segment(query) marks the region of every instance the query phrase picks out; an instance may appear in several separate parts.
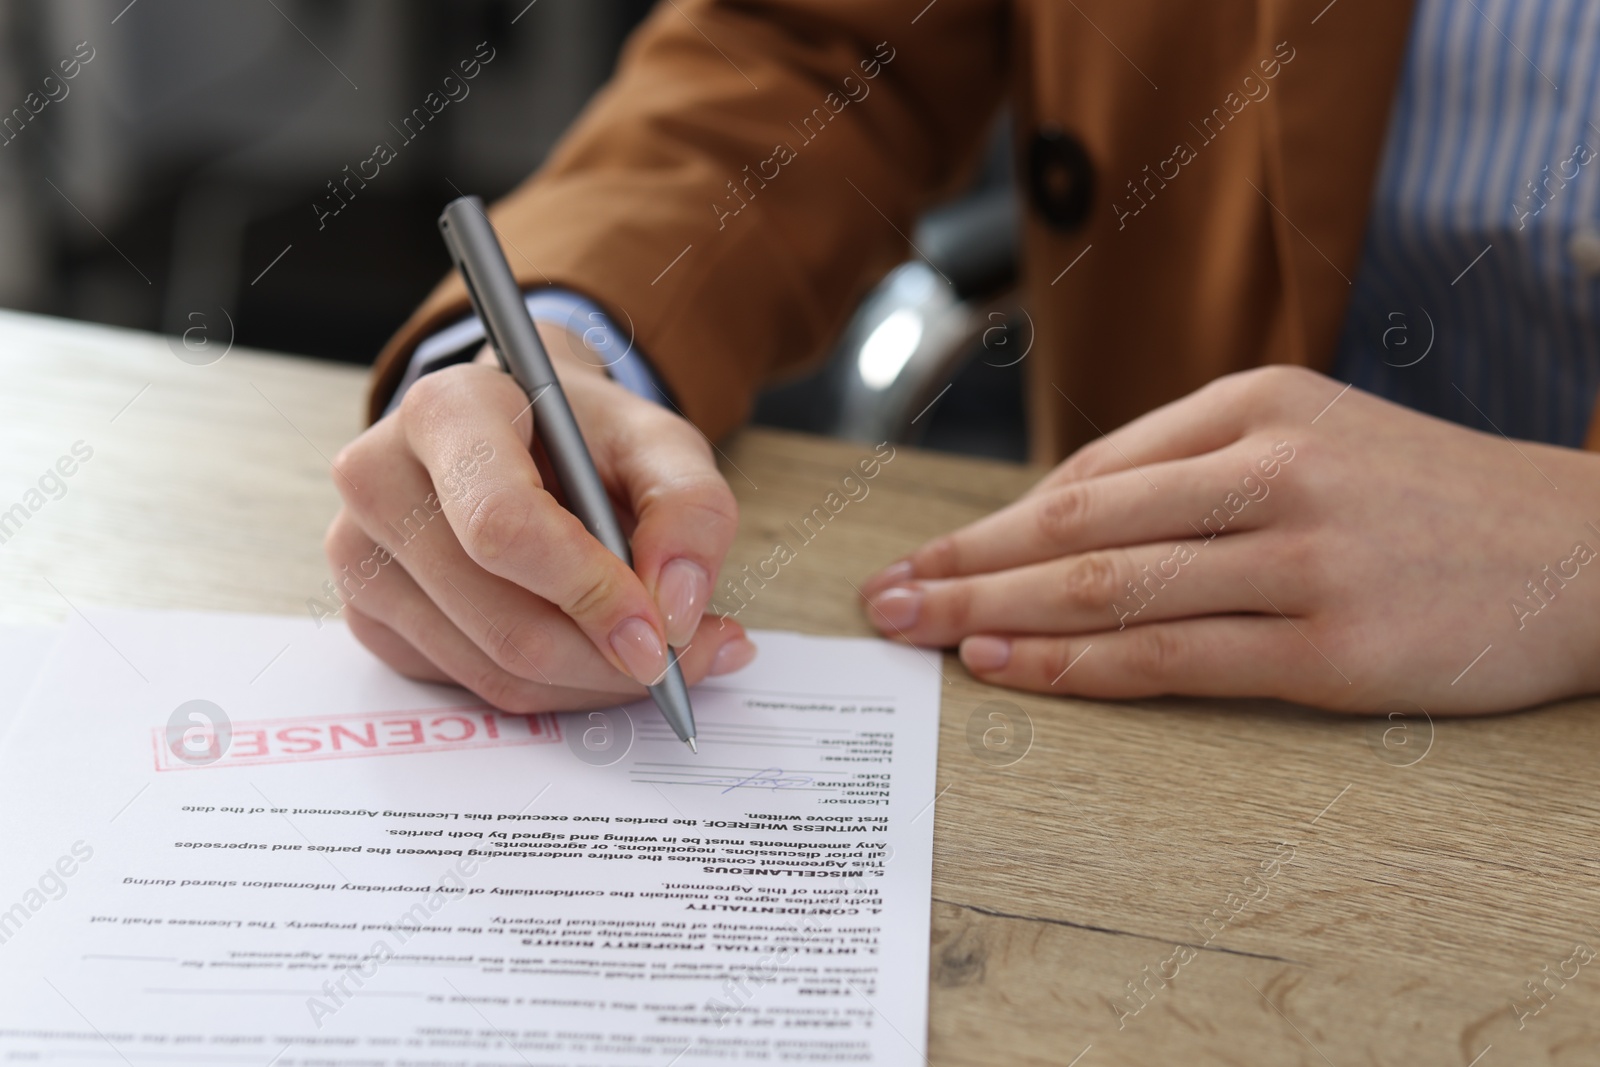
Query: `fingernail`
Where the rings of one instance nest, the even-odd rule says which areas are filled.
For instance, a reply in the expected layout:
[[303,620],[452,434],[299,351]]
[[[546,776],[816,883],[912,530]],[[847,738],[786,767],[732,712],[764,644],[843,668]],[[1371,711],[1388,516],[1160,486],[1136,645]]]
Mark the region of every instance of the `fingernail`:
[[632,677],[645,685],[655,684],[664,675],[668,664],[665,647],[653,627],[641,617],[630,617],[618,625],[611,634],[611,646]]
[[861,590],[863,595],[870,598],[880,590],[909,581],[914,575],[914,568],[910,561],[904,560],[894,563],[866,579]]
[[662,569],[657,591],[657,603],[664,616],[667,640],[672,646],[681,647],[692,639],[707,602],[710,583],[709,577],[702,567],[686,559],[674,559]]
[[757,646],[747,638],[739,637],[722,646],[714,656],[709,669],[709,674],[715,676],[728,674],[743,668],[753,661],[757,653]]
[[918,588],[897,587],[888,589],[871,597],[869,603],[872,608],[890,628],[905,630],[914,626],[920,615],[924,593]]
[[972,636],[962,641],[960,645],[960,657],[965,665],[971,670],[978,673],[994,672],[1003,669],[1009,661],[1011,654],[1011,644],[1009,640],[987,636]]

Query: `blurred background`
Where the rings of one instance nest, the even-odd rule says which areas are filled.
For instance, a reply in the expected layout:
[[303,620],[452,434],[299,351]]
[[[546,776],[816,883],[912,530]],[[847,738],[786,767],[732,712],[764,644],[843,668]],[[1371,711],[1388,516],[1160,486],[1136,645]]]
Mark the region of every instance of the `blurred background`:
[[[467,190],[493,200],[532,172],[613,67],[623,41],[654,4],[649,0],[5,0],[0,5],[0,306],[179,335],[194,312],[226,311],[238,344],[365,364],[450,265],[433,223],[443,203]],[[987,165],[968,194],[928,216],[912,236],[919,252],[870,295],[834,349],[800,380],[775,384],[758,404],[757,422],[864,440],[895,439],[951,451],[1022,459],[1026,443],[1019,366],[1032,332],[1012,300],[1016,223],[1008,140],[1001,124]],[[483,41],[494,52],[467,90],[421,129],[398,126]],[[331,192],[382,140],[397,146],[397,155],[335,215],[318,215],[341,204]]]

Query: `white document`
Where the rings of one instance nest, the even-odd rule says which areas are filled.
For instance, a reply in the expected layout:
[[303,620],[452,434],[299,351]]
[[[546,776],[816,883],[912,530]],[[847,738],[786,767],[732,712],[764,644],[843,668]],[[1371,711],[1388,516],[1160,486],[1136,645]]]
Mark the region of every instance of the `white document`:
[[0,743],[4,739],[35,679],[44,657],[65,629],[61,624],[26,624],[0,623]]
[[520,717],[496,714],[457,689],[406,682],[363,651],[343,627],[282,618],[101,610],[75,620],[54,649],[0,760],[0,1061],[71,1064],[464,1065],[819,1063],[923,1064],[925,1049],[934,784],[940,679],[931,659],[885,642],[757,632],[761,654],[749,668],[693,689],[701,754],[691,755],[648,702],[590,715]]

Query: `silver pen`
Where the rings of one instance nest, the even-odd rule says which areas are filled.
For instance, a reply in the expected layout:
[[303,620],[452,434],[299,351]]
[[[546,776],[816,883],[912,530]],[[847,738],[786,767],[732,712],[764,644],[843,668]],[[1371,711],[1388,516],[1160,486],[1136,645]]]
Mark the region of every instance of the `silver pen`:
[[[529,316],[524,299],[477,196],[464,196],[449,202],[438,220],[439,228],[501,366],[527,394],[534,412],[533,424],[570,507],[588,531],[631,568],[631,550],[546,351]],[[674,649],[668,649],[668,667],[658,683],[649,686],[650,694],[677,737],[697,753],[694,714]]]

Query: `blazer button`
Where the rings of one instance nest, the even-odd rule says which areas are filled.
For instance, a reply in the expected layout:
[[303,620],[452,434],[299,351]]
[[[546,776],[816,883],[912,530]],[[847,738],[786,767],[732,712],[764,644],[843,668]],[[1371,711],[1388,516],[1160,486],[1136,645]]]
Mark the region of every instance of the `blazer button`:
[[1588,226],[1582,226],[1570,237],[1567,247],[1568,257],[1582,274],[1588,277],[1600,276],[1600,233]]
[[1055,230],[1068,232],[1079,228],[1088,216],[1093,196],[1094,174],[1089,155],[1080,141],[1057,126],[1045,126],[1038,130],[1031,142],[1028,157],[1029,190],[1035,210]]

